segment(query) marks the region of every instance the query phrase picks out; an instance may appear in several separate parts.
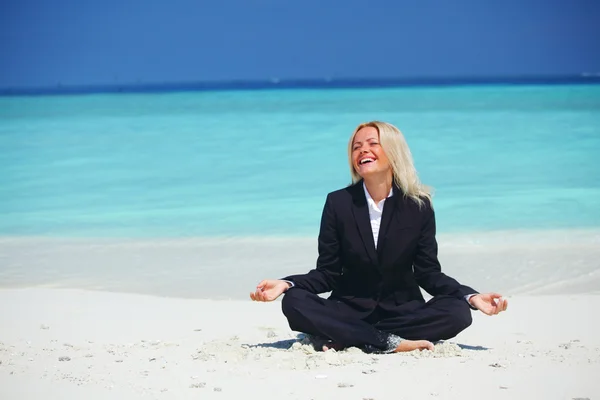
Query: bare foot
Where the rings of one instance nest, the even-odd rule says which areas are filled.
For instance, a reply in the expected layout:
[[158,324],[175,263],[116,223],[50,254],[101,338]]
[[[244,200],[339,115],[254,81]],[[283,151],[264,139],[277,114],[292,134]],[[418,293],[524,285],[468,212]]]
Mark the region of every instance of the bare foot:
[[398,346],[393,352],[407,352],[415,350],[425,350],[425,349],[433,351],[435,346],[430,342],[425,340],[415,340],[417,341],[409,340],[402,340]]

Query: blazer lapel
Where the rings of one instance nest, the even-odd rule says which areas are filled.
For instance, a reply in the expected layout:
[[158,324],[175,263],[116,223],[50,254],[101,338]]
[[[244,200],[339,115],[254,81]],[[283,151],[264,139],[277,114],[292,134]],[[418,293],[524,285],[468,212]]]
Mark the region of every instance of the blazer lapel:
[[370,220],[368,207],[362,184],[362,180],[359,183],[355,185],[353,193],[353,205],[352,210],[357,227],[365,247],[367,253],[375,265],[379,263],[374,241]]

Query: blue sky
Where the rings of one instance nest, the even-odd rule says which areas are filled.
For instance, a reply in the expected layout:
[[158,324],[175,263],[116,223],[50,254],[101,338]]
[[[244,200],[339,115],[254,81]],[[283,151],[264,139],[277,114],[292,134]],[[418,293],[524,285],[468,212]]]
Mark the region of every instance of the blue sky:
[[600,71],[600,1],[591,0],[503,1],[413,1],[242,0],[196,1],[108,0],[0,0],[0,88],[38,87],[64,85],[154,83],[229,80],[252,80],[276,78],[391,78],[575,74]]

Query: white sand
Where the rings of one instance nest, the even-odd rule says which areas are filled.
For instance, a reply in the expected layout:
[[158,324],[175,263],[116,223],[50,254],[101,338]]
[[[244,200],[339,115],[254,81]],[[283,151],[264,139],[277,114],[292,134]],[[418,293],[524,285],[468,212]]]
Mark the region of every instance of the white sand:
[[509,311],[493,318],[474,312],[474,324],[455,339],[437,345],[434,352],[382,355],[367,355],[353,348],[342,352],[316,353],[288,328],[278,301],[266,304],[243,300],[259,279],[306,271],[314,265],[316,239],[210,239],[129,241],[15,238],[0,238],[0,379],[0,400],[25,399],[302,399],[600,399],[600,235],[597,230],[543,232],[510,232],[440,236],[440,256],[445,272],[482,291],[497,290],[509,297]]
[[287,326],[278,301],[266,304],[247,301],[220,301],[167,298],[66,289],[0,289],[0,399],[136,399],[140,398],[179,399],[195,398],[240,399],[288,398],[293,399],[444,399],[567,399],[600,397],[600,326],[598,322],[600,295],[518,296],[510,299],[510,311],[493,318],[476,313],[473,326],[453,340],[438,345],[434,353],[369,355],[354,349],[339,352],[315,353],[310,346],[304,345]]

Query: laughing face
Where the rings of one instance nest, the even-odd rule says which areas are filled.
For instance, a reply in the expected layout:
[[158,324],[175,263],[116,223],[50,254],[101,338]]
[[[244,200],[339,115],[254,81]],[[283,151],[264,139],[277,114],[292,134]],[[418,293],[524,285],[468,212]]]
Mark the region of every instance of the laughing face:
[[354,137],[352,145],[352,160],[354,168],[359,175],[364,179],[370,176],[389,173],[391,169],[388,159],[379,142],[379,133],[375,127],[367,126],[360,129]]

